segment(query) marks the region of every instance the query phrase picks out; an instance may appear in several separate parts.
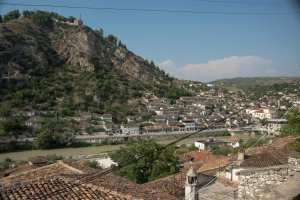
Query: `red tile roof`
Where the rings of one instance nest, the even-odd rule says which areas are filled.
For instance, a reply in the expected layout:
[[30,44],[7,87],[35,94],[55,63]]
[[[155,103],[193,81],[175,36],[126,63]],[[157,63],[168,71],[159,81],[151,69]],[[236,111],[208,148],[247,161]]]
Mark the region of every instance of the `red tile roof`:
[[[80,162],[70,160],[63,163],[61,162],[42,167],[36,169],[0,179],[0,195],[1,193],[0,199],[5,198],[20,199],[30,199],[29,196],[32,198],[32,195],[40,195],[39,199],[49,191],[53,192],[63,189],[62,193],[53,195],[50,199],[129,199],[142,199],[146,200],[161,199],[169,200],[176,199],[174,195],[165,192],[165,188],[151,188],[144,184],[141,185],[131,182],[124,178],[117,176],[112,173],[105,174],[97,177],[94,170],[88,169],[83,169],[82,163]],[[78,188],[70,187],[75,184],[72,180],[77,178],[81,178],[81,181],[87,181],[88,185],[83,185]],[[26,198],[26,196],[19,196],[21,195],[28,195]],[[64,188],[69,186],[69,189]]]
[[24,172],[10,176],[6,177],[0,179],[0,187],[22,182],[25,182],[35,180],[40,178],[59,175],[60,173],[65,174],[74,174],[74,171],[71,169],[64,166],[59,163],[56,163],[42,167],[37,168],[29,171]]
[[90,184],[77,184],[74,188],[74,185],[62,179],[56,178],[48,178],[50,179],[19,185],[21,186],[6,188],[0,192],[3,199],[32,199],[34,198],[41,199],[97,199],[112,200],[110,199],[119,200],[131,199],[117,194],[112,193],[106,190],[102,190],[98,187]]
[[190,157],[194,158],[193,159],[192,161],[193,163],[206,162],[215,158],[215,157],[212,152],[205,150],[200,150],[202,151],[197,150],[195,151],[189,152],[185,154],[185,156]]
[[[241,167],[268,167],[278,165],[287,164],[287,156],[283,155],[281,151],[279,152],[276,152],[272,150],[268,151],[265,151],[259,154],[252,155],[248,157],[246,156],[245,155],[245,160],[241,162]],[[277,157],[279,153],[284,156],[281,158]]]
[[207,171],[219,169],[224,167],[229,163],[232,158],[233,157],[218,157],[218,158],[208,161],[210,162],[204,163],[199,169],[198,167],[197,173],[202,173]]

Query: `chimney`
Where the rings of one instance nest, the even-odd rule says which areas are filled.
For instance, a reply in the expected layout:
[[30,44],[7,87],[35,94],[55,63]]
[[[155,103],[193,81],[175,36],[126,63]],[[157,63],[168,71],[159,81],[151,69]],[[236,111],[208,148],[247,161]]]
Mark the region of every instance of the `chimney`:
[[185,188],[185,196],[184,200],[198,200],[197,185],[198,184],[197,179],[197,174],[193,168],[192,166],[189,171],[188,171],[186,175]]
[[240,165],[245,159],[245,151],[243,150],[238,153],[237,163],[236,161],[237,166],[241,166]]
[[207,151],[206,156],[205,162],[208,162],[209,152],[208,153]]

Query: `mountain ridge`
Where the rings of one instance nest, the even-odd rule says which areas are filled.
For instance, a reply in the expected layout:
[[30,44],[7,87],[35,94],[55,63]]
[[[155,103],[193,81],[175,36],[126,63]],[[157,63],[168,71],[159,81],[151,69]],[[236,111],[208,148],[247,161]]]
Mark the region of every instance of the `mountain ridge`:
[[66,65],[84,71],[95,71],[104,67],[108,69],[114,68],[130,78],[149,82],[154,81],[160,81],[167,78],[164,71],[155,66],[153,62],[149,62],[126,49],[126,45],[117,45],[117,40],[115,37],[115,44],[86,26],[82,25],[72,25],[52,19],[47,25],[41,25],[34,22],[30,17],[24,17],[11,20],[5,23],[0,24],[1,28],[1,36],[0,49],[1,51],[0,72],[6,72],[8,63],[11,62],[18,64],[19,68],[24,68],[22,72],[27,73],[29,67],[32,71],[36,67],[42,67],[49,66],[56,67],[62,65]]
[[263,86],[276,84],[287,83],[291,82],[295,80],[300,79],[300,77],[294,76],[280,76],[276,77],[240,77],[224,79],[219,79],[209,82],[211,84],[215,84],[220,86],[229,87],[248,87],[258,85],[263,85]]

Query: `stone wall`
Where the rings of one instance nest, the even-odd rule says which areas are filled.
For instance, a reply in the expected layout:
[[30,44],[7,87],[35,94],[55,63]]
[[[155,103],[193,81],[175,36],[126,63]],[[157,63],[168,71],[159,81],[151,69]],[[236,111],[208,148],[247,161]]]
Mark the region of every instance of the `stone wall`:
[[300,171],[300,160],[295,158],[289,158],[289,162],[285,165],[275,166],[263,168],[259,168],[249,169],[238,172],[239,179],[238,188],[238,199],[247,199],[251,200],[264,199],[265,194],[272,192],[272,188],[276,185],[280,185],[288,180],[290,176],[295,175],[293,174]]
[[264,194],[269,192],[274,184],[280,184],[286,181],[288,177],[289,173],[289,166],[287,165],[280,165],[282,166],[278,166],[265,168],[246,170],[239,172],[238,199],[261,199],[264,195]]
[[290,171],[300,172],[300,159],[289,157],[288,159],[288,163],[290,167]]

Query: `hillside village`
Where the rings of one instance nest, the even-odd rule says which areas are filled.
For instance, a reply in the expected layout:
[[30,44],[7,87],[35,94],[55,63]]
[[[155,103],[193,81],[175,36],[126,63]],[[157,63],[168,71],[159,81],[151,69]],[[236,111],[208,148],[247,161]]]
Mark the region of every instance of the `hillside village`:
[[[264,120],[268,120],[263,125],[268,125],[263,128],[272,134],[276,134],[276,129],[273,126],[277,121],[279,111],[284,112],[289,108],[285,105],[280,105],[281,101],[288,102],[297,108],[300,104],[300,100],[295,90],[295,94],[291,93],[278,93],[276,97],[269,96],[263,100],[251,101],[239,92],[227,91],[223,92],[216,86],[209,84],[208,88],[204,91],[195,90],[196,86],[203,87],[204,83],[191,84],[183,87],[185,87],[196,95],[194,96],[183,96],[176,100],[156,97],[154,93],[145,93],[143,98],[140,99],[139,111],[136,115],[124,116],[126,122],[119,124],[114,124],[114,117],[110,114],[100,114],[79,110],[74,117],[62,118],[63,119],[76,122],[78,129],[75,133],[79,135],[96,135],[100,132],[104,132],[109,135],[126,134],[126,135],[135,134],[144,134],[160,132],[173,132],[194,131],[206,127],[210,129],[229,129],[249,127],[251,125],[256,125]],[[11,117],[25,117],[24,125],[38,129],[42,127],[43,118],[50,114],[52,111],[38,111],[32,110],[14,113]],[[261,126],[256,126],[256,130],[261,130]],[[4,116],[1,120],[5,120]],[[278,126],[285,121],[282,121]]]
[[[299,187],[300,183],[300,156],[299,141],[300,91],[299,78],[284,79],[283,83],[256,85],[227,85],[219,81],[208,83],[176,79],[162,70],[151,61],[146,60],[129,51],[126,46],[113,35],[103,36],[103,29],[93,30],[74,17],[66,18],[56,13],[24,10],[22,15],[16,10],[9,15],[5,15],[3,24],[1,14],[0,69],[0,154],[4,156],[0,163],[0,199],[150,199],[182,199],[187,200],[226,199],[231,200],[237,199],[254,200],[280,199],[285,200],[300,199]],[[61,153],[66,150],[74,151],[80,148],[80,154],[71,152],[70,156],[54,155],[46,155],[49,149],[54,149]],[[22,160],[15,160],[10,158],[14,153],[22,155]],[[102,153],[100,147],[112,147],[114,144],[117,148],[113,150],[109,148]],[[90,147],[96,148],[97,153],[93,154],[86,151]],[[27,158],[24,153],[27,151],[35,155]]]

